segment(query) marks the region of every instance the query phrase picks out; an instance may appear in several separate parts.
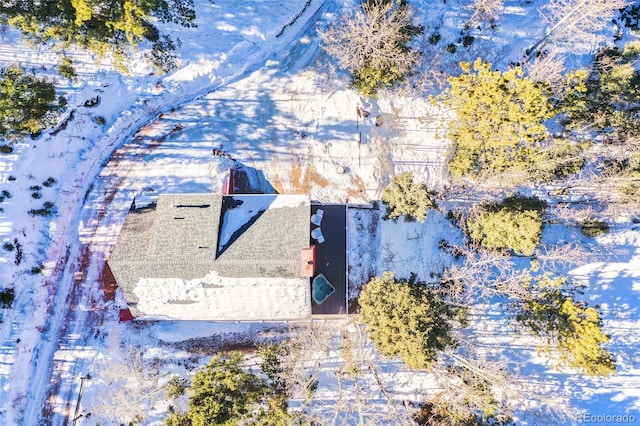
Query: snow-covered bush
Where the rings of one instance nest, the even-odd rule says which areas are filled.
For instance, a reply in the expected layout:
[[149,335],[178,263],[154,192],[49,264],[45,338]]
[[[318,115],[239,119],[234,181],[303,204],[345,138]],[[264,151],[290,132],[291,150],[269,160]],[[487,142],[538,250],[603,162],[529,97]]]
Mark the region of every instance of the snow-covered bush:
[[406,221],[412,221],[417,220],[423,223],[427,216],[428,209],[432,208],[436,205],[433,199],[434,193],[428,190],[425,184],[414,182],[414,176],[412,172],[406,172],[393,176],[389,185],[382,190],[381,199],[387,208],[385,219],[397,220],[400,216],[404,216]]
[[606,234],[609,230],[609,227],[607,223],[602,221],[596,220],[587,220],[581,223],[581,230],[584,235],[591,238],[594,238],[598,236]]
[[478,207],[471,213],[466,223],[468,232],[471,239],[482,246],[490,248],[510,250],[519,255],[531,256],[536,248],[540,243],[543,225],[542,215],[546,206],[544,202],[536,198],[516,195],[505,199],[500,203],[489,204]]
[[428,289],[424,283],[417,282],[414,277],[407,280],[396,280],[391,272],[387,272],[381,277],[375,277],[363,287],[359,300],[362,323],[367,324],[367,333],[377,349],[382,355],[390,357],[398,356],[412,369],[429,369],[440,352],[457,345],[452,333],[454,325],[453,320],[459,317],[461,309],[450,304],[438,292]]

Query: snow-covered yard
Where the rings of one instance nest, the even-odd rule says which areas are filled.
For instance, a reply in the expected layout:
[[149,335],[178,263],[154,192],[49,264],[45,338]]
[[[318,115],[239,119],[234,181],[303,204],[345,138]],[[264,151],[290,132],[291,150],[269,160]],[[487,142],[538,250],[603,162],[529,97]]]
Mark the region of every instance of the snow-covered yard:
[[[365,101],[349,88],[347,75],[333,68],[319,46],[316,28],[324,28],[347,1],[297,0],[286,2],[256,1],[241,5],[232,0],[196,1],[199,28],[170,28],[182,41],[180,70],[167,76],[154,76],[142,62],[125,78],[81,51],[71,51],[81,79],[63,87],[74,115],[62,131],[16,145],[14,154],[0,156],[0,189],[10,191],[0,211],[0,239],[15,248],[1,249],[0,274],[4,286],[16,288],[14,309],[1,311],[0,335],[0,424],[67,424],[77,411],[79,424],[97,424],[105,394],[116,390],[106,365],[119,366],[128,347],[138,347],[144,360],[157,362],[159,376],[192,374],[218,348],[242,348],[252,335],[265,340],[288,333],[287,326],[271,323],[152,322],[134,325],[117,322],[121,296],[105,286],[101,274],[134,197],[169,192],[218,192],[233,161],[258,169],[278,192],[308,194],[316,201],[355,204],[349,210],[349,274],[353,293],[373,275],[390,269],[403,279],[413,272],[427,282],[450,261],[439,247],[440,240],[459,241],[460,233],[440,212],[430,211],[426,223],[382,221],[381,210],[367,203],[377,199],[392,174],[410,169],[431,187],[442,188],[446,175],[443,141],[435,137],[437,127],[429,117],[430,103],[407,94]],[[587,285],[585,297],[600,306],[619,369],[611,378],[594,379],[569,371],[556,372],[535,350],[534,342],[511,328],[503,311],[491,305],[474,313],[473,330],[477,347],[516,366],[530,387],[558,401],[567,400],[577,421],[579,413],[620,415],[640,413],[640,336],[640,228],[623,220],[597,242],[603,253],[598,263],[585,264],[569,272]],[[376,355],[358,326],[333,323],[326,353],[318,354],[319,382],[311,411],[323,416],[329,424],[356,422],[361,411],[370,416],[388,413],[384,424],[403,423],[411,410],[402,401],[417,402],[439,389],[432,374],[409,371],[397,360],[385,360]],[[505,1],[506,11],[495,34],[478,34],[476,44],[449,57],[431,57],[432,63],[451,73],[460,61],[481,55],[502,64],[517,59],[542,27],[534,15],[537,2]],[[438,28],[444,39],[454,39],[466,12],[458,0],[439,3],[415,1],[428,34]],[[0,64],[12,63],[19,51],[24,65],[44,66],[52,74],[58,57],[47,49],[25,46],[11,30],[1,36]],[[161,424],[167,409],[161,392],[149,397],[145,424]],[[29,216],[27,210],[41,208],[46,200],[56,204],[52,217]],[[354,356],[362,369],[352,376],[341,373]],[[341,343],[346,332],[352,344],[349,357]],[[85,376],[82,403],[76,407],[81,378]],[[537,423],[525,411],[517,423]],[[98,94],[101,103],[91,108],[83,105]],[[358,117],[356,107],[367,109],[369,118]],[[106,125],[97,124],[96,117],[105,117]],[[213,157],[212,150],[219,150],[226,155]]]

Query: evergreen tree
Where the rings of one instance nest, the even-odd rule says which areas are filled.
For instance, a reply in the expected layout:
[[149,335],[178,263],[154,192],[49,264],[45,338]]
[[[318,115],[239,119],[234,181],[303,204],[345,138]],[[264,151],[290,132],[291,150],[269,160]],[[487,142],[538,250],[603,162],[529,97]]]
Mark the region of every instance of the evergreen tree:
[[283,363],[284,358],[289,355],[290,348],[287,342],[283,342],[279,344],[272,344],[260,347],[258,353],[262,357],[261,368],[262,372],[266,375],[266,379],[268,398],[268,410],[254,420],[257,426],[285,426],[289,425],[294,417],[288,413],[288,404],[289,392],[287,379],[289,373],[286,369]]
[[434,193],[428,190],[425,184],[414,182],[414,176],[412,172],[405,172],[393,177],[389,185],[382,190],[381,199],[387,207],[385,218],[396,220],[403,215],[407,221],[417,220],[423,223],[426,219],[428,209],[433,208],[435,204],[432,198]]
[[375,277],[363,287],[359,300],[361,317],[362,322],[367,325],[367,334],[382,355],[390,357],[398,356],[412,369],[429,369],[435,360],[439,352],[456,345],[455,339],[452,335],[452,320],[461,310],[446,302],[438,292],[428,289],[424,283],[417,282],[413,276],[408,280],[395,280],[392,273],[386,271],[382,277]]
[[539,348],[544,351],[557,353],[561,365],[577,368],[590,375],[599,376],[608,376],[615,372],[616,366],[612,353],[602,346],[611,338],[602,331],[602,322],[596,308],[590,307],[584,302],[575,300],[571,294],[571,290],[566,289],[567,278],[561,278],[551,279],[547,274],[528,284],[533,292],[537,293],[536,297],[523,303],[516,317],[532,334],[543,339],[545,344]]
[[164,426],[192,426],[191,419],[190,421],[186,413],[182,413],[177,411],[171,406],[169,408],[169,413],[167,417],[164,421]]
[[20,66],[12,65],[7,68],[0,69],[0,137],[11,139],[19,139],[27,136],[36,137],[45,128],[53,124],[56,118],[56,112],[60,110],[64,102],[64,97],[57,98],[54,84],[45,78],[37,78],[34,70],[27,75]]
[[253,374],[245,372],[242,366],[243,359],[240,353],[234,353],[229,359],[225,359],[220,355],[215,356],[205,370],[200,371],[195,374],[192,383],[192,395],[189,401],[187,416],[191,421],[193,426],[224,425],[232,426],[237,424],[239,420],[251,418],[252,411],[265,396],[265,386],[263,381]]
[[501,172],[512,167],[524,170],[532,166],[536,158],[535,153],[548,134],[543,122],[551,116],[551,107],[544,85],[523,76],[521,68],[517,67],[505,72],[493,71],[490,64],[478,59],[473,64],[461,62],[462,75],[448,78],[449,87],[436,99],[447,109],[455,113],[456,118],[449,121],[446,135],[453,145],[452,152],[449,162],[449,171],[454,177],[469,176],[479,176],[486,172]]
[[0,22],[6,22],[18,29],[30,40],[37,43],[58,42],[64,47],[74,44],[87,48],[101,56],[111,54],[116,64],[124,68],[124,59],[145,39],[154,42],[160,40],[159,30],[151,23],[155,20],[178,23],[185,26],[194,26],[195,12],[192,0],[111,0],[44,0],[37,2],[25,2],[21,0],[10,0],[0,4]]
[[466,225],[470,238],[484,247],[510,250],[519,255],[531,256],[536,248],[540,243],[543,225],[542,217],[545,207],[545,203],[537,198],[532,198],[516,195],[505,199],[500,203],[485,205],[474,210],[468,219]]
[[559,101],[558,108],[564,115],[564,124],[569,129],[592,129],[601,131],[607,129],[613,129],[621,141],[628,137],[640,135],[640,118],[637,113],[640,99],[640,72],[636,71],[635,64],[640,54],[640,42],[630,42],[621,50],[617,48],[606,48],[599,51],[590,70],[583,69],[568,74],[565,78]]
[[[287,413],[287,391],[281,359],[286,353],[286,345],[271,345],[261,349],[260,352],[263,357],[262,370],[266,376],[266,380],[255,374],[245,371],[241,353],[233,353],[229,358],[225,358],[220,354],[216,355],[205,369],[198,372],[194,375],[190,389],[190,395],[187,413],[179,412],[170,407],[168,416],[165,420],[166,426],[201,426],[216,425],[235,426],[239,424],[250,424],[260,426],[285,426],[290,424],[294,416]],[[170,383],[168,398],[172,399],[180,395],[186,388],[185,381],[175,377]]]
[[66,57],[64,57],[58,67],[58,72],[64,77],[72,81],[76,79],[77,75],[73,66],[73,59]]
[[585,165],[585,154],[590,145],[590,141],[577,141],[558,139],[554,138],[543,148],[536,159],[536,168],[530,171],[531,179],[536,182],[550,182],[570,176],[579,173]]

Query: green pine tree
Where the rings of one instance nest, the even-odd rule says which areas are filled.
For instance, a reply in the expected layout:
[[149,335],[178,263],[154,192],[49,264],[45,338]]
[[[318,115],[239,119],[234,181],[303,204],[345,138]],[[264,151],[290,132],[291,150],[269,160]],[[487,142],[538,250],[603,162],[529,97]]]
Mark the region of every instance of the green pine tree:
[[417,220],[423,223],[426,219],[428,210],[436,205],[432,198],[434,193],[428,190],[425,184],[414,182],[414,176],[412,172],[405,172],[392,177],[390,184],[384,188],[381,195],[381,199],[387,207],[385,218],[396,220],[403,215],[407,221]]
[[251,418],[254,407],[265,398],[265,384],[260,378],[253,374],[244,371],[242,355],[234,352],[228,360],[219,355],[214,357],[205,370],[199,371],[194,375],[191,388],[192,394],[189,400],[187,416],[191,421],[193,426],[223,425],[234,426],[241,420]]
[[190,421],[186,413],[182,413],[175,410],[173,406],[170,406],[168,416],[165,418],[164,423],[165,426],[192,426],[191,419]]
[[68,57],[63,57],[61,62],[58,66],[58,72],[64,77],[72,81],[76,79],[77,75],[73,66],[73,60]]
[[52,42],[64,47],[76,45],[86,48],[101,56],[111,54],[116,64],[124,71],[125,62],[145,38],[153,43],[160,39],[159,30],[152,24],[157,21],[177,23],[187,27],[194,26],[195,12],[193,0],[43,0],[36,2],[6,2],[0,5],[0,21],[5,22],[21,31],[25,37],[36,43]]
[[536,248],[540,243],[543,226],[542,214],[545,208],[545,203],[535,198],[516,195],[508,198],[499,203],[485,205],[475,209],[469,217],[466,224],[468,233],[470,238],[484,247],[510,250],[519,255],[531,256]]
[[367,334],[382,355],[390,357],[398,356],[412,369],[429,369],[434,362],[439,352],[457,345],[452,333],[452,320],[460,313],[460,309],[449,304],[438,292],[428,289],[424,283],[417,282],[414,277],[408,280],[396,280],[391,272],[385,272],[382,277],[375,277],[363,287],[359,300],[361,317],[362,322],[367,325]]
[[12,65],[7,68],[0,69],[0,136],[9,139],[20,139],[27,136],[36,137],[45,128],[53,124],[56,119],[56,114],[61,108],[62,98],[57,98],[54,84],[46,78],[37,78],[34,70],[27,74],[20,66]]
[[571,293],[571,289],[567,289],[567,278],[561,278],[551,279],[548,275],[544,275],[529,283],[530,288],[537,296],[523,303],[516,317],[532,334],[543,339],[544,343],[540,346],[540,350],[557,354],[560,365],[574,367],[590,375],[599,376],[608,376],[615,372],[616,366],[613,354],[603,347],[611,338],[602,331],[602,321],[596,308],[590,307],[584,302],[575,300]]
[[[204,370],[199,371],[194,375],[190,388],[190,395],[187,413],[181,413],[170,407],[168,416],[165,420],[166,426],[205,426],[212,425],[235,426],[239,424],[250,424],[258,426],[286,426],[291,424],[295,416],[288,413],[288,389],[284,379],[285,371],[281,363],[288,350],[286,344],[265,346],[258,351],[263,358],[262,371],[266,377],[246,371],[243,365],[243,356],[239,353],[232,353],[228,358],[218,353]],[[167,398],[172,399],[186,391],[186,382],[179,378],[174,378],[169,385]]]
[[577,129],[600,130],[613,129],[620,140],[624,141],[627,137],[640,135],[640,119],[637,113],[637,105],[640,100],[640,73],[634,68],[640,54],[640,43],[635,41],[627,44],[623,49],[614,48],[605,48],[598,52],[590,70],[583,69],[567,74],[564,79],[564,83],[559,95],[558,109],[563,113],[564,119],[563,123],[569,129]]
[[433,101],[438,101],[448,110],[455,114],[455,118],[449,121],[447,128],[446,135],[453,145],[449,164],[449,171],[454,177],[469,176],[477,176],[487,173],[501,172],[511,168],[526,170],[535,162],[537,149],[548,136],[548,132],[543,122],[552,116],[550,103],[544,85],[523,76],[522,70],[518,67],[505,72],[493,71],[490,64],[478,59],[473,63],[461,63],[462,75],[448,78],[449,87]]

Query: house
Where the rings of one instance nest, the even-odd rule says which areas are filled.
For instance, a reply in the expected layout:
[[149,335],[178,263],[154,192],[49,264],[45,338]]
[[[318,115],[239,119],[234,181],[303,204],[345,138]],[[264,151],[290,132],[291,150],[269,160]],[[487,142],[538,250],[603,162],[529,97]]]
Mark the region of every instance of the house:
[[200,194],[165,194],[158,196],[156,204],[137,209],[134,202],[109,260],[108,265],[134,318],[141,319],[212,320],[290,320],[308,318],[312,312],[310,281],[315,272],[315,247],[310,244],[311,206],[309,197],[304,195],[257,194],[241,195]]

